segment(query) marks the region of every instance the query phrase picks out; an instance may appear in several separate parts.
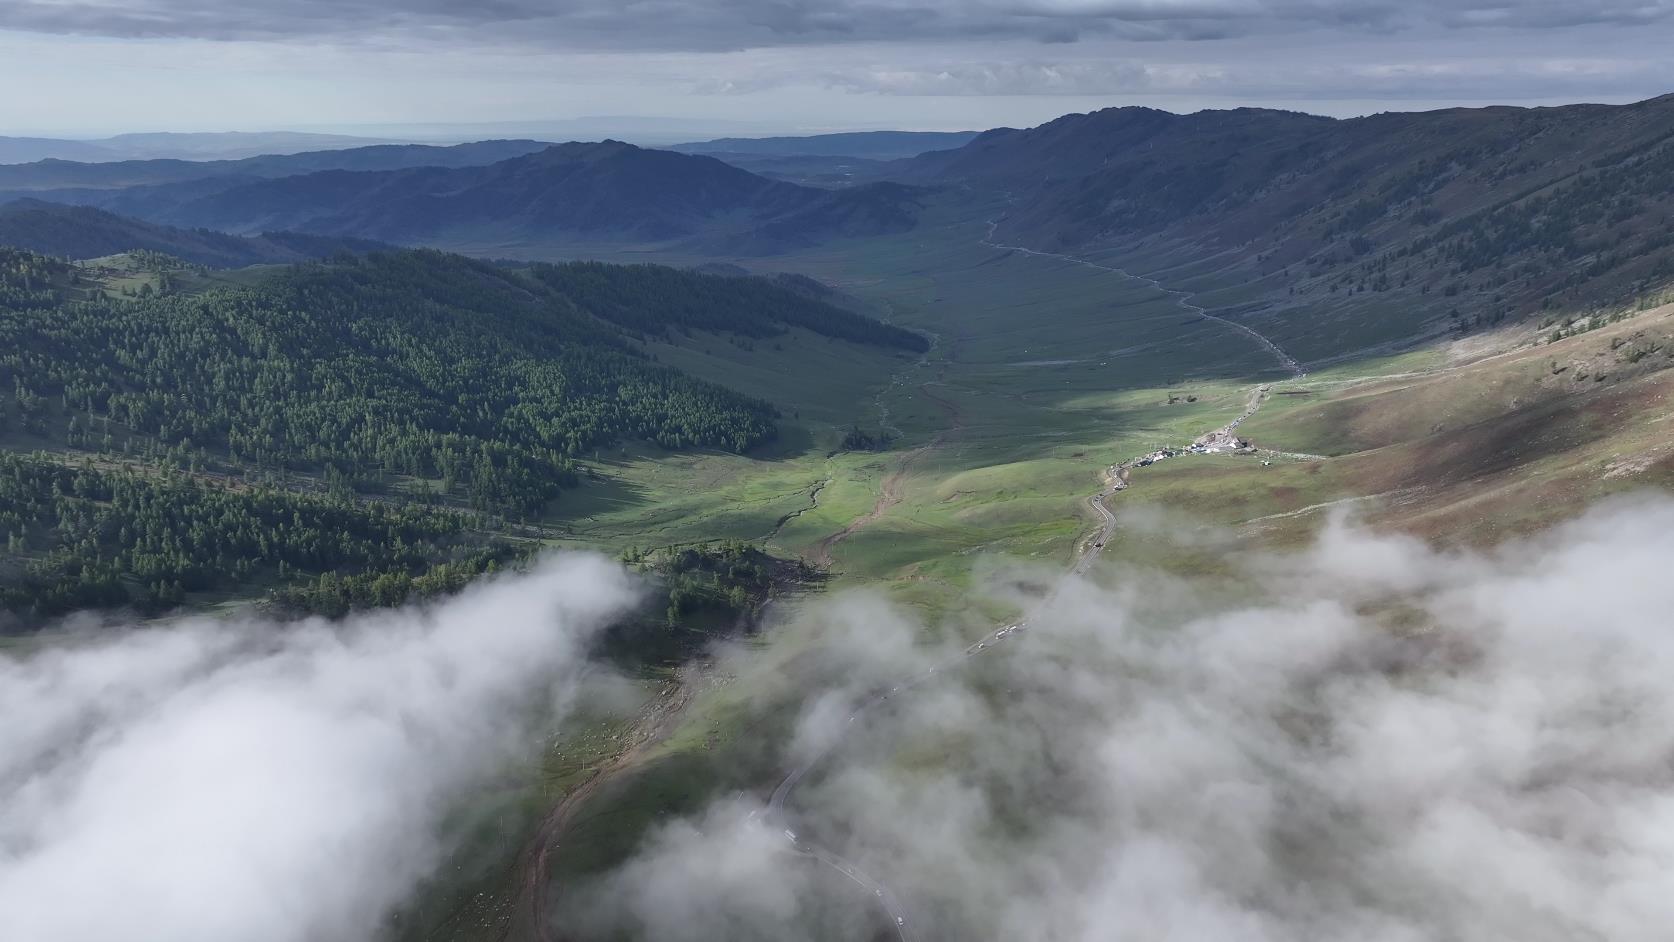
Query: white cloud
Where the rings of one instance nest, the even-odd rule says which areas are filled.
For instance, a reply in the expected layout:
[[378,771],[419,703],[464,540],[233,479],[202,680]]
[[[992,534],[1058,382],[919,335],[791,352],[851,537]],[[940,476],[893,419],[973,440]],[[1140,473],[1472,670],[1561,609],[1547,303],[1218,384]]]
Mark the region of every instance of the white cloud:
[[[1652,942],[1674,921],[1668,862],[1674,846],[1674,632],[1665,575],[1674,560],[1674,501],[1661,496],[1612,502],[1548,533],[1489,552],[1451,553],[1335,523],[1308,552],[1251,560],[1246,601],[1228,605],[1150,582],[1110,589],[1074,584],[1021,635],[973,662],[944,688],[898,699],[851,735],[793,799],[797,830],[894,888],[921,937],[976,938],[1429,942],[1456,938]],[[656,918],[716,931],[780,892],[792,892],[805,909],[838,903],[845,881],[768,864],[784,855],[770,844],[757,864],[729,863],[728,871],[752,873],[743,910],[718,905],[727,888],[710,882],[701,908],[664,903]],[[670,860],[750,852],[721,831],[705,825],[653,841],[623,873],[672,872]],[[634,899],[596,899],[629,923],[644,917]],[[898,615],[881,620],[885,642],[900,630]]]
[[0,810],[0,938],[22,942],[100,942],[116,938],[285,942],[367,938],[439,860],[438,819],[469,785],[493,773],[529,742],[529,725],[555,702],[552,687],[573,683],[584,667],[584,646],[591,632],[630,603],[635,593],[621,568],[590,557],[573,557],[479,587],[433,607],[358,617],[344,623],[228,624],[200,619],[0,660],[0,791],[9,796]]

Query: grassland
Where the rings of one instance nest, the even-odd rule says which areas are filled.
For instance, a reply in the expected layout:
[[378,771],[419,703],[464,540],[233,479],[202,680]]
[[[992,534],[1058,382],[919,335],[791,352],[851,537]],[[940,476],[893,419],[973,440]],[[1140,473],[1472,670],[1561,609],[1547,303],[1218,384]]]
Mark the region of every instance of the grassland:
[[[797,403],[783,443],[771,452],[746,458],[705,456],[686,459],[639,453],[600,456],[597,485],[564,507],[564,523],[576,540],[613,545],[643,540],[670,542],[730,536],[768,540],[778,551],[828,559],[841,582],[881,585],[936,618],[960,608],[973,562],[984,553],[1063,564],[1088,521],[1081,500],[1097,487],[1101,468],[1151,448],[1184,441],[1239,414],[1251,382],[1278,375],[1270,356],[1237,332],[1193,316],[1168,295],[1139,281],[1070,262],[983,246],[984,220],[950,214],[904,236],[837,245],[796,256],[738,260],[741,264],[806,273],[848,293],[884,318],[935,337],[935,347],[924,359],[881,362],[796,337],[786,339],[780,360],[718,341],[682,341],[658,357],[781,404]],[[892,447],[883,453],[827,453],[848,423],[892,433]]]
[[[1548,526],[1613,493],[1674,486],[1674,445],[1669,426],[1674,396],[1674,308],[1663,307],[1552,344],[1528,328],[1503,335],[1499,351],[1442,348],[1339,365],[1293,382],[1275,384],[1267,406],[1242,429],[1261,447],[1330,456],[1324,460],[1273,459],[1272,465],[1234,458],[1191,459],[1137,472],[1123,505],[1165,510],[1180,527],[1235,535],[1234,546],[1295,545],[1305,541],[1332,508],[1350,509],[1373,527],[1405,531],[1438,543],[1485,545]],[[1112,566],[1135,557],[1130,547],[1118,547],[1110,554]]]

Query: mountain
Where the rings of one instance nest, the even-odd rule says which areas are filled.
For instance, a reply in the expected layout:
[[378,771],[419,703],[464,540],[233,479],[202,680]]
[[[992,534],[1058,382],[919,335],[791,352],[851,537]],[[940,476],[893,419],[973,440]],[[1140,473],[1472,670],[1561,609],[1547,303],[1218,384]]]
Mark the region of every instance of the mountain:
[[653,150],[610,140],[597,144],[568,143],[482,167],[428,167],[388,171],[337,170],[207,187],[203,194],[169,193],[161,200],[154,188],[132,188],[107,204],[160,223],[244,233],[282,229],[410,243],[484,239],[509,240],[579,237],[637,241],[666,241],[700,236],[713,248],[737,239],[762,252],[837,236],[896,231],[912,226],[922,190],[897,184],[830,191],[767,179],[708,157]]
[[97,161],[120,159],[117,153],[90,141],[0,136],[0,165],[54,159],[82,161]]
[[891,162],[864,158],[793,155],[789,156],[748,154],[718,152],[708,155],[736,167],[771,179],[811,186],[827,188],[839,188],[877,181],[883,178]]
[[231,159],[268,154],[283,154],[385,143],[376,139],[343,135],[288,132],[227,132],[163,133],[132,133],[90,140],[68,139],[0,137],[0,163],[17,163],[47,159],[86,161],[113,161],[160,158],[193,160],[214,159]]
[[350,148],[390,142],[348,135],[300,132],[145,132],[122,134],[96,141],[99,145],[124,156],[136,158],[233,159],[252,156]]
[[102,162],[44,159],[31,163],[0,166],[0,192],[43,191],[70,188],[110,189],[198,180],[213,177],[267,178],[328,170],[387,170],[421,167],[459,167],[485,165],[542,150],[550,144],[531,140],[487,140],[448,146],[389,144],[288,154],[268,154],[232,160],[145,159]]
[[532,553],[550,511],[597,477],[577,465],[618,443],[661,451],[747,451],[777,438],[779,420],[799,402],[777,391],[773,403],[667,364],[652,352],[708,347],[834,345],[842,358],[872,357],[886,363],[929,347],[925,338],[816,298],[811,283],[595,263],[504,266],[429,250],[384,252],[257,271],[235,280],[152,278],[143,291],[116,293],[104,272],[0,247],[0,365],[8,380],[0,417],[0,633],[18,616],[27,624],[77,608],[167,610],[197,591],[299,589],[337,599],[340,579],[389,582],[353,604],[396,604],[432,579],[452,588],[508,559],[507,535]]
[[219,268],[231,268],[263,263],[281,263],[389,248],[381,244],[364,240],[283,232],[264,233],[256,236],[235,236],[208,230],[187,230],[144,222],[89,207],[68,206],[35,200],[19,200],[0,206],[0,246],[10,246],[48,255],[77,259],[95,258],[136,250],[160,252],[192,263]]
[[1008,198],[992,237],[996,243],[1101,257],[1130,270],[1158,273],[1169,284],[1244,285],[1238,316],[1256,318],[1306,348],[1321,328],[1364,336],[1368,343],[1493,325],[1507,318],[1619,302],[1674,272],[1674,236],[1666,222],[1674,212],[1674,95],[1630,105],[1461,109],[1338,120],[1256,108],[1179,115],[1125,107],[1062,118],[1034,129],[989,131],[957,151],[930,153],[890,166],[892,178],[962,186]]
[[978,136],[976,131],[943,132],[872,131],[798,136],[751,138],[734,137],[674,145],[668,149],[690,154],[788,157],[799,156],[849,157],[877,160],[889,160],[912,157],[926,152],[959,148]]

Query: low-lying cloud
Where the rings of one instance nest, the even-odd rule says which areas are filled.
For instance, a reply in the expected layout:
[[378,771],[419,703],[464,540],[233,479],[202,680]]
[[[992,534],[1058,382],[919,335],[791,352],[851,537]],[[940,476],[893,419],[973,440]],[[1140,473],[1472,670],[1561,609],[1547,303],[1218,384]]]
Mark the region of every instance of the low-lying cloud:
[[[1547,533],[1488,551],[1445,551],[1333,521],[1306,552],[1245,558],[1238,593],[1137,576],[1108,587],[1072,582],[1017,636],[870,712],[795,793],[787,821],[801,842],[793,847],[756,800],[736,797],[653,834],[635,860],[594,887],[581,911],[588,929],[679,927],[679,938],[768,939],[838,930],[837,912],[883,922],[877,902],[829,863],[803,854],[814,847],[886,886],[900,902],[914,939],[1193,940],[1424,942],[1457,939],[1653,941],[1674,925],[1674,623],[1667,575],[1674,563],[1674,500],[1651,497],[1611,502]],[[900,611],[864,618],[884,650],[918,629]],[[813,697],[799,742],[831,728],[831,697]]]
[[491,581],[441,604],[353,618],[342,623],[233,624],[201,619],[0,658],[0,938],[22,942],[104,942],[120,938],[215,942],[328,942],[367,939],[442,859],[438,821],[466,792],[529,746],[532,723],[551,718],[585,668],[590,634],[631,604],[636,592],[623,569],[598,558],[575,556],[546,563],[532,573]]

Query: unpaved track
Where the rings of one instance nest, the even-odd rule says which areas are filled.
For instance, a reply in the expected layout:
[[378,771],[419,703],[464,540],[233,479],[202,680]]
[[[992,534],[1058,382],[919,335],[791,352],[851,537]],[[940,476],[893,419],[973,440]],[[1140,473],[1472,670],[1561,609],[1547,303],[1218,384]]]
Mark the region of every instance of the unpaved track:
[[1073,256],[1036,250],[1025,247],[994,242],[993,237],[1000,220],[990,220],[988,235],[980,241],[984,246],[1036,256],[1056,259],[1111,273],[1146,284],[1171,296],[1180,307],[1205,319],[1214,321],[1244,333],[1269,352],[1283,368],[1299,378],[1306,374],[1301,365],[1273,341],[1247,325],[1209,313],[1207,309],[1188,300],[1191,293],[1163,285],[1159,280]]
[[920,394],[934,403],[946,413],[949,419],[949,427],[938,433],[927,443],[905,453],[893,471],[883,479],[880,495],[868,512],[856,518],[842,529],[823,538],[816,547],[811,559],[813,563],[823,568],[829,568],[833,561],[833,552],[837,545],[882,517],[904,499],[905,480],[912,468],[925,456],[943,446],[948,439],[963,428],[962,414],[956,404],[930,393],[926,383],[920,386]]
[[632,745],[602,765],[586,780],[569,791],[544,817],[534,837],[520,854],[516,896],[513,901],[513,916],[501,938],[507,941],[561,942],[561,937],[554,936],[545,908],[551,894],[549,861],[551,852],[561,845],[564,831],[573,823],[576,812],[603,786],[620,774],[638,765],[650,747],[661,741],[672,729],[694,693],[694,682],[682,670],[681,677],[672,690],[662,692],[640,715],[630,733]]

